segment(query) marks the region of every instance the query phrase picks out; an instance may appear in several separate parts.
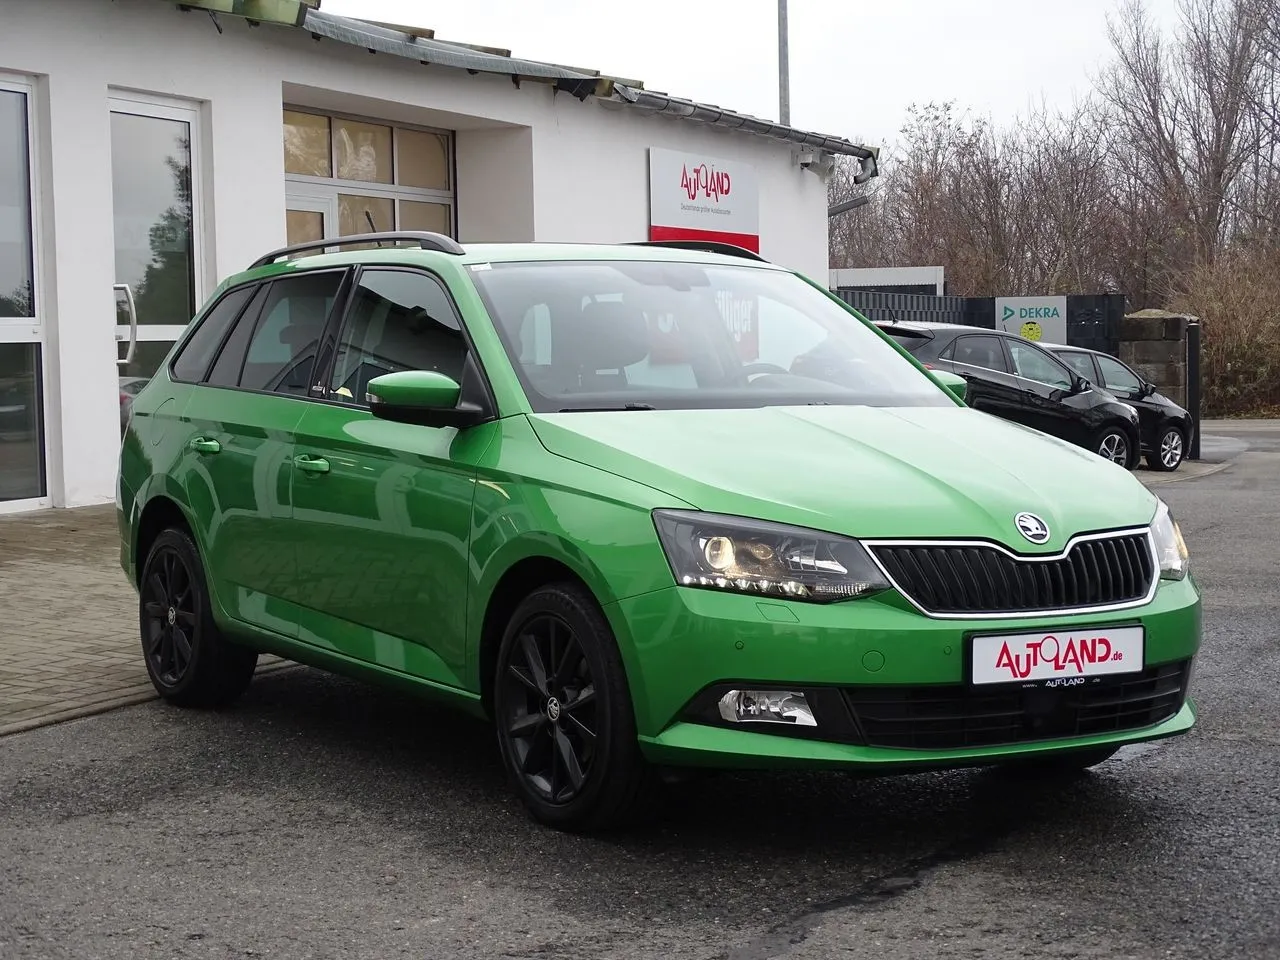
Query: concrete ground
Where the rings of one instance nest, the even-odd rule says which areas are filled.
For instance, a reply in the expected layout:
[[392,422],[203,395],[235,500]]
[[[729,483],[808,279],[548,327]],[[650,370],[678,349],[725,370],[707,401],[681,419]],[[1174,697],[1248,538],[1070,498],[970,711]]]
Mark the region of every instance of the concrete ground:
[[[858,781],[839,775],[725,776],[677,789],[654,827],[610,839],[572,838],[529,822],[503,783],[491,734],[482,724],[371,688],[300,667],[261,676],[238,706],[216,714],[181,711],[152,702],[0,738],[0,958],[270,957],[679,958],[865,957],[1280,958],[1280,793],[1273,782],[1280,763],[1276,569],[1280,561],[1280,425],[1206,425],[1205,433],[1248,445],[1223,473],[1171,482],[1153,474],[1184,527],[1205,599],[1205,642],[1194,685],[1202,719],[1191,735],[1130,750],[1070,785],[1022,784],[980,771]],[[0,521],[0,706],[24,698],[0,723],[31,723],[61,708],[100,710],[111,689],[146,696],[134,636],[135,600],[116,567],[108,510]]]

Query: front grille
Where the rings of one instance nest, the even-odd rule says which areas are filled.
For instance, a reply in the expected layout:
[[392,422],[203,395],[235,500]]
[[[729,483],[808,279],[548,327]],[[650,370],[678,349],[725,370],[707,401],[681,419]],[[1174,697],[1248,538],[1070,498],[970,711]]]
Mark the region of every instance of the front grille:
[[1140,601],[1148,594],[1156,570],[1146,533],[1129,534],[1079,541],[1061,558],[1014,557],[990,545],[871,545],[874,554],[901,591],[929,614],[1004,614],[1111,606]]
[[1151,667],[1136,675],[1095,678],[1078,687],[986,689],[967,685],[893,686],[863,686],[844,689],[844,696],[868,746],[891,748],[940,749],[977,748],[1127,731],[1158,724],[1176,714],[1185,700],[1191,660]]

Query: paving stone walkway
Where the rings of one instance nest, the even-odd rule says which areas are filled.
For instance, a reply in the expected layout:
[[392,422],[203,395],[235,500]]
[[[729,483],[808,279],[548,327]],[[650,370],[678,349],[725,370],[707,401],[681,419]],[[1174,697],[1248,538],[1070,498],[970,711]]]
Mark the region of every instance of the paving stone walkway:
[[[0,735],[150,699],[156,695],[143,666],[138,636],[136,595],[118,564],[118,545],[114,505],[68,510],[53,510],[0,518]],[[259,672],[288,665],[276,658],[261,658]]]
[[[68,510],[53,510],[0,518],[0,736],[154,698],[155,694],[142,662],[137,629],[137,597],[118,564],[118,547],[114,505]],[[1136,475],[1149,485],[1197,478],[1224,468],[1227,463],[1187,463],[1172,475],[1139,470]],[[259,660],[259,673],[292,666],[288,662],[265,656]]]

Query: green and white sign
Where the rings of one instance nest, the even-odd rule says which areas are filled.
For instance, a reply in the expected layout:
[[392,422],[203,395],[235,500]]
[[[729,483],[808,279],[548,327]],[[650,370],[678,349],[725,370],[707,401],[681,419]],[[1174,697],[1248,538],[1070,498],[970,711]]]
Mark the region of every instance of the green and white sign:
[[1031,340],[1062,344],[1066,343],[1067,298],[1063,296],[995,298],[995,316],[997,329],[1021,335]]

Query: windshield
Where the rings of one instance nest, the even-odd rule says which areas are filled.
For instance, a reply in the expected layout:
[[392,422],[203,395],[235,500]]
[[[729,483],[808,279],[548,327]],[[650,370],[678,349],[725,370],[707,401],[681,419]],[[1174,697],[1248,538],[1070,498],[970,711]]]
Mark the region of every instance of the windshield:
[[943,391],[858,319],[796,275],[775,269],[649,261],[550,261],[474,265],[471,272],[535,412],[598,409],[738,408],[771,405],[832,404],[887,406],[952,406]]

